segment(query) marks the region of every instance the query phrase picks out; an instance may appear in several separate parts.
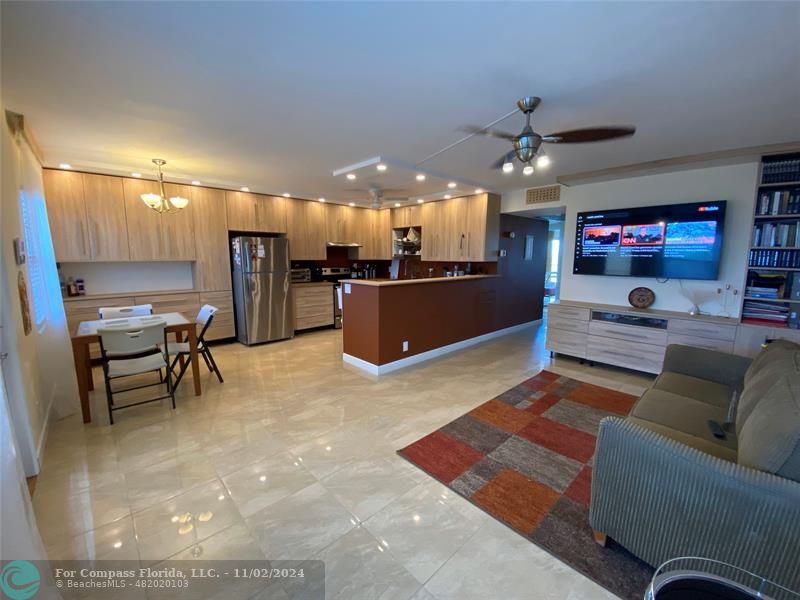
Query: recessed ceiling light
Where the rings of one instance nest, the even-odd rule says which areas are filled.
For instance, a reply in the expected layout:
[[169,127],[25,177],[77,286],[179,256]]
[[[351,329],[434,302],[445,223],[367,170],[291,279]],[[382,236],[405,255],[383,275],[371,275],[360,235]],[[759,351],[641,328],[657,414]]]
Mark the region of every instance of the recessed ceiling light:
[[60,169],[64,169],[68,170],[72,168],[70,164],[66,163],[60,163],[59,166]]
[[400,206],[401,208],[401,203],[397,202],[394,205],[394,206],[399,208]]
[[426,175],[424,174],[417,174],[416,176],[416,180],[421,182],[426,180]]
[[318,201],[323,203],[327,201],[326,200],[324,197],[320,197],[319,199],[318,197]]
[[537,166],[542,168],[545,167],[549,166],[551,161],[547,155],[542,155],[538,157],[537,162]]
[[417,198],[417,203],[421,204],[425,201],[421,198],[419,198],[418,200]]
[[251,190],[247,187],[242,187],[241,190],[243,192],[248,192]]
[[457,186],[456,182],[449,182],[448,184],[448,188],[453,189]]
[[194,180],[190,183],[193,185],[197,186],[201,185],[201,182],[198,180]]
[[356,179],[356,175],[353,173],[348,173],[345,177],[349,180],[354,180]]
[[534,173],[534,168],[532,165],[528,164],[523,168],[523,175],[528,176]]
[[474,191],[475,194],[480,194],[484,192],[485,191],[481,188],[476,188]]
[[290,194],[288,193],[283,193],[282,196],[286,198],[289,198],[290,196]]
[[444,197],[444,199],[451,199],[452,196],[449,194],[445,194]]
[[140,174],[142,173],[135,172],[131,173],[131,176],[135,178],[139,178],[143,175]]
[[512,162],[508,161],[503,164],[502,169],[503,173],[508,174],[514,171],[514,166]]
[[386,171],[388,166],[382,163],[380,163],[376,165],[377,170],[380,171]]
[[356,204],[353,202],[349,202],[349,206],[354,207]]

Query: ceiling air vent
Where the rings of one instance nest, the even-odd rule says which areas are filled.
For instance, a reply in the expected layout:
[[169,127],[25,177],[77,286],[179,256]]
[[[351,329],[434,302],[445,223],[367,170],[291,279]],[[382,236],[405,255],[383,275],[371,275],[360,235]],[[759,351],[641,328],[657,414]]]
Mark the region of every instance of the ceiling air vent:
[[526,193],[526,204],[530,205],[543,203],[556,202],[560,200],[560,185],[553,185],[547,186],[527,189]]

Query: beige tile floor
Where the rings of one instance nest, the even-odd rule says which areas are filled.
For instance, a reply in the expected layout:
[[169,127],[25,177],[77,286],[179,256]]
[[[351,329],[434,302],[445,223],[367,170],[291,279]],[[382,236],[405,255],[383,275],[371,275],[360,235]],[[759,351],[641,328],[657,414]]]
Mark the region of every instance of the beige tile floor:
[[544,349],[544,326],[539,326],[376,379],[341,363],[341,332],[329,330],[298,335],[293,340],[250,348],[232,343],[213,349],[226,381],[222,385],[204,369],[202,397],[193,397],[188,383],[180,388],[176,412],[164,404],[151,404],[116,413],[114,427],[106,425],[103,393],[93,393],[93,410],[99,421],[85,427],[76,417],[53,424],[33,501],[39,527],[51,558],[126,558],[152,564],[170,557],[261,558],[319,558],[326,562],[326,597],[339,599],[519,599],[609,598],[613,596],[404,461],[395,451],[545,368],[576,378],[635,394],[646,388],[651,378],[625,370],[584,366],[569,358],[551,359]]

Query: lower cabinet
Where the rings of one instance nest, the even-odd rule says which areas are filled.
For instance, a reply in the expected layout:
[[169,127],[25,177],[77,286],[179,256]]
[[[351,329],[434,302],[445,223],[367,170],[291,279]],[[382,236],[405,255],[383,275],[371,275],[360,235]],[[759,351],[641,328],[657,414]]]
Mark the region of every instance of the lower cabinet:
[[292,286],[296,331],[317,327],[334,325],[333,287],[329,284],[302,284]]

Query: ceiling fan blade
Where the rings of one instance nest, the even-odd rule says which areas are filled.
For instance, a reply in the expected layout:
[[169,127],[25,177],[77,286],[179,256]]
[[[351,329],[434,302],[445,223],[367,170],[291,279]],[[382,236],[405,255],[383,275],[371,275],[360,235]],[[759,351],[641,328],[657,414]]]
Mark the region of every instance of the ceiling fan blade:
[[469,125],[466,125],[459,128],[459,130],[466,133],[484,135],[506,140],[512,140],[517,136],[506,132],[486,127],[481,127]]
[[501,169],[504,164],[509,161],[513,162],[515,155],[515,151],[510,152],[505,154],[493,163],[492,162],[491,169]]
[[608,126],[604,127],[595,127],[556,132],[542,137],[544,142],[555,143],[582,143],[602,141],[631,136],[635,133],[636,129],[634,126]]

